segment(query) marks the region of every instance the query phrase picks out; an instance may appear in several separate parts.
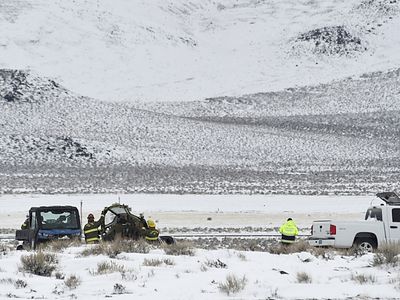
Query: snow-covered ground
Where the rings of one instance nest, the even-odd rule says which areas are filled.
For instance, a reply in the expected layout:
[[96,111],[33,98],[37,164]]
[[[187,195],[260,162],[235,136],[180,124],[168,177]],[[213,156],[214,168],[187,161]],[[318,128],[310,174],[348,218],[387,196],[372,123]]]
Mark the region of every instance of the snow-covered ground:
[[[22,271],[20,258],[33,252],[4,250],[0,257],[0,298],[47,299],[99,299],[108,297],[122,299],[261,299],[399,299],[400,275],[397,266],[372,267],[373,254],[357,257],[331,253],[324,258],[305,252],[278,255],[265,252],[253,252],[228,249],[209,250],[205,249],[194,249],[194,255],[167,255],[162,248],[153,249],[148,253],[120,253],[114,259],[104,255],[92,256],[83,256],[81,252],[91,247],[84,245],[65,249],[56,253],[58,260],[57,269],[51,277],[42,277]],[[312,220],[323,216],[327,218],[362,219],[364,211],[375,197],[313,196],[249,196],[147,195],[131,195],[17,195],[0,195],[0,217],[3,227],[15,228],[19,226],[30,206],[62,204],[79,206],[82,200],[84,215],[91,211],[98,216],[103,207],[114,202],[129,204],[135,212],[143,212],[156,218],[159,227],[179,226],[213,226],[221,228],[228,226],[245,226],[242,222],[243,216],[248,215],[249,226],[277,227],[289,215],[298,220],[299,226],[309,226]],[[227,275],[234,275],[244,286],[243,290],[227,295],[218,287],[227,282]],[[97,274],[98,264],[114,262],[120,270],[104,274]],[[72,290],[63,281],[75,275],[80,283]],[[202,219],[192,218],[195,213],[205,215]],[[148,266],[151,259],[159,266]],[[206,216],[212,216],[212,223],[206,220]],[[308,276],[310,282],[300,282]],[[226,214],[228,219],[217,219]]]
[[[102,0],[68,1],[24,0],[9,0],[0,2],[0,68],[29,69],[42,76],[48,76],[77,93],[99,99],[110,101],[177,101],[200,100],[206,97],[227,96],[239,96],[245,94],[280,90],[284,88],[321,83],[374,71],[380,71],[398,67],[400,63],[400,37],[398,30],[400,23],[398,1],[381,0],[377,1],[355,0],[316,1],[280,0],[267,1],[229,0],[180,0],[168,1],[116,0],[111,2]],[[341,25],[357,47],[346,48],[346,55],[316,55],[308,43],[296,43],[301,35],[313,30]]]
[[[159,227],[192,227],[263,226],[278,227],[287,217],[293,217],[300,227],[309,228],[313,220],[324,218],[345,219],[362,219],[367,208],[371,202],[379,199],[373,196],[322,196],[280,195],[171,195],[149,194],[124,194],[120,195],[104,194],[96,195],[0,195],[0,216],[2,228],[18,228],[30,207],[34,206],[57,205],[72,205],[80,208],[82,200],[83,217],[91,212],[98,217],[104,207],[116,202],[129,205],[136,214],[142,213],[146,216],[154,218],[157,222]],[[206,220],[210,216],[213,220]]]

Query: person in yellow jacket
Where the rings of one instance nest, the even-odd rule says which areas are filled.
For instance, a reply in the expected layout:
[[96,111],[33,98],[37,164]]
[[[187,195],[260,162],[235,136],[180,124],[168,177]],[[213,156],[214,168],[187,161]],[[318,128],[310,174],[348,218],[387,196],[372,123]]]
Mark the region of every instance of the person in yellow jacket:
[[158,241],[159,234],[159,230],[156,229],[156,225],[154,221],[152,219],[148,219],[150,220],[147,220],[147,224],[148,228],[146,229],[145,236],[146,241],[152,242],[157,241]]
[[288,218],[286,222],[279,228],[279,232],[283,235],[282,236],[281,242],[285,244],[290,244],[295,242],[296,237],[298,234],[298,229],[295,223],[292,219],[293,218]]
[[29,227],[29,215],[27,215],[25,220],[23,224],[21,225],[21,229],[28,229]]
[[88,222],[84,227],[84,230],[85,240],[87,244],[94,244],[99,243],[100,239],[99,228],[104,218],[104,214],[102,214],[100,219],[97,221],[94,220],[94,215],[91,213],[87,216]]

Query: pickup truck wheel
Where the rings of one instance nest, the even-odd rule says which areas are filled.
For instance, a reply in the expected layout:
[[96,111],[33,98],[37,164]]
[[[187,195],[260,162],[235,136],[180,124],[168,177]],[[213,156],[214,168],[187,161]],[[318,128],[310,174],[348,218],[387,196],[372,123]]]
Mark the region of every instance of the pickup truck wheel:
[[371,253],[376,248],[376,244],[373,239],[369,238],[357,238],[355,242],[357,248],[363,252],[367,253]]

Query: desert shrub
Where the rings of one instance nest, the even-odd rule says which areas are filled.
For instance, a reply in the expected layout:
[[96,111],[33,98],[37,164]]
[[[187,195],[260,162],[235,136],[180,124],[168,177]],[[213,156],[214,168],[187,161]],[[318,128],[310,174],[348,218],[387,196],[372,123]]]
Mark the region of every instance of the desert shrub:
[[61,272],[57,271],[56,273],[55,271],[55,278],[60,280],[64,280],[65,278],[65,274],[64,274]]
[[376,277],[372,275],[358,274],[356,275],[352,274],[350,279],[360,284],[376,283]]
[[85,257],[87,256],[106,255],[106,250],[108,246],[108,243],[101,243],[99,244],[98,244],[88,247],[81,252],[81,255]]
[[24,256],[21,256],[22,270],[36,275],[43,276],[51,276],[52,272],[56,269],[58,262],[57,258],[55,254],[45,253],[41,251],[36,252],[36,253]]
[[27,287],[27,282],[23,280],[19,279],[17,279],[14,283],[14,285],[16,289],[23,288]]
[[98,263],[97,268],[97,270],[92,270],[89,272],[93,275],[99,275],[112,273],[117,272],[123,272],[125,269],[123,265],[120,265],[113,261],[104,261],[106,262],[102,262]]
[[206,266],[212,268],[210,267],[215,268],[227,268],[227,264],[223,262],[219,259],[215,260],[211,260],[207,259],[207,261],[203,264]]
[[75,246],[79,246],[83,243],[78,239],[58,239],[60,240],[55,240],[44,243],[38,245],[38,248],[43,251],[46,250],[55,252],[59,252],[64,249]]
[[275,254],[287,254],[303,252],[307,251],[309,252],[313,251],[313,247],[307,241],[303,240],[299,240],[291,244],[288,244],[278,243],[271,245],[268,249],[270,253]]
[[218,289],[222,292],[228,295],[234,294],[244,289],[247,283],[247,278],[244,276],[240,278],[233,274],[229,274],[231,275],[227,275],[226,280],[225,282],[221,283],[218,285]]
[[116,241],[109,243],[101,243],[85,249],[81,254],[82,256],[99,255],[106,255],[111,258],[115,258],[118,254],[123,253],[149,253],[150,249],[149,244],[145,240],[141,239],[142,240],[122,240]]
[[167,245],[163,245],[163,248],[166,254],[169,255],[174,255],[178,256],[179,255],[183,255],[194,256],[195,252],[195,251],[191,243],[187,241],[183,241],[181,242],[176,242],[175,244]]
[[64,284],[70,289],[76,289],[81,283],[81,282],[80,278],[75,275],[70,275],[69,277],[64,280]]
[[11,278],[0,279],[0,283],[7,284],[13,284],[16,289],[23,288],[27,287],[27,282],[23,280],[19,279],[15,280]]
[[53,289],[52,292],[53,294],[58,295],[63,295],[65,293],[64,286],[62,286],[58,284],[56,284]]
[[145,258],[143,262],[143,266],[159,266],[163,264],[168,265],[173,265],[176,263],[172,260],[167,258],[168,259],[147,259]]
[[136,272],[135,272],[132,270],[124,270],[120,272],[121,276],[121,279],[127,281],[133,281],[137,280],[137,276]]
[[297,282],[300,283],[311,283],[312,281],[312,279],[310,275],[305,272],[299,272],[296,274]]
[[111,245],[112,251],[115,253],[123,253],[121,252],[128,253],[149,253],[150,249],[150,245],[144,239],[140,239],[138,240],[124,240],[114,241]]
[[373,258],[372,264],[375,266],[386,264],[392,265],[394,266],[398,264],[399,262],[400,247],[400,243],[396,243],[390,242],[389,243],[385,243],[380,246],[376,251]]
[[349,256],[360,257],[368,253],[365,250],[361,249],[360,248],[356,246],[352,246],[352,247],[345,249],[336,249],[337,252],[340,253],[345,256]]
[[176,264],[175,263],[172,259],[166,258],[167,259],[163,259],[164,264],[171,266]]
[[126,293],[126,289],[125,286],[121,285],[123,284],[116,283],[114,286],[114,289],[113,294],[124,294]]
[[163,264],[163,261],[160,259],[149,259],[145,258],[143,262],[143,266],[159,266]]

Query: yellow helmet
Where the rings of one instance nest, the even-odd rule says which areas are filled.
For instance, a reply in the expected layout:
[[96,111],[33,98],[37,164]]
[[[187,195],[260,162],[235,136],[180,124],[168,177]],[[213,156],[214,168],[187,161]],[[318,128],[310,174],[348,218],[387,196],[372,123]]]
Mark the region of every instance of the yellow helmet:
[[147,222],[148,227],[153,228],[157,227],[156,226],[155,222],[151,219],[148,219]]

